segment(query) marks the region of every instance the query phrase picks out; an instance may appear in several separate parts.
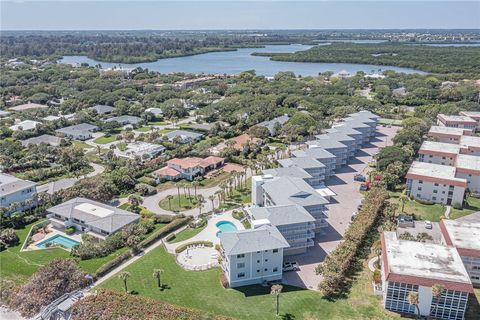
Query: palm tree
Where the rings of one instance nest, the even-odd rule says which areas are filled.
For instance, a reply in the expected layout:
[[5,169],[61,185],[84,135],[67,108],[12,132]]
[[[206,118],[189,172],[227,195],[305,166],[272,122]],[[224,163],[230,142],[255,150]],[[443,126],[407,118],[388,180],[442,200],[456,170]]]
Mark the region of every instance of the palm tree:
[[181,207],[180,196],[180,190],[181,184],[179,183],[177,183],[175,184],[177,188],[178,198],[178,205],[179,209]]
[[432,287],[432,295],[435,299],[434,308],[434,313],[436,312],[438,305],[440,296],[441,296],[445,288],[445,286],[440,284],[434,284]]
[[271,287],[271,291],[270,294],[275,296],[276,298],[276,314],[278,317],[279,313],[279,297],[282,291],[283,287],[284,286],[277,284],[276,284]]
[[173,195],[168,195],[167,197],[169,208],[170,212],[171,210],[171,199],[173,199]]
[[197,197],[197,188],[199,185],[198,176],[197,179],[196,177],[192,183],[193,188],[194,186],[194,196]]
[[160,289],[161,285],[161,274],[165,272],[164,271],[163,269],[154,269],[153,272],[153,277],[157,279],[157,285]]
[[404,213],[404,208],[405,204],[409,199],[406,195],[402,194],[400,197],[400,200],[402,204],[401,212]]
[[215,192],[215,195],[217,195],[219,203],[219,206],[222,202],[222,192],[223,191],[219,190]]
[[420,312],[418,304],[419,304],[419,297],[417,292],[414,292],[412,291],[408,293],[407,300],[410,305],[414,305],[416,307],[417,311],[417,320],[420,316]]
[[202,195],[198,195],[197,200],[198,198],[199,206],[199,215],[201,215],[203,207],[204,207],[204,199]]
[[212,205],[212,210],[215,209],[214,203],[215,197],[215,195],[211,195],[207,198],[211,201]]
[[118,277],[123,281],[124,285],[125,293],[128,293],[128,289],[127,284],[128,278],[130,277],[130,273],[125,271],[124,271],[120,273]]

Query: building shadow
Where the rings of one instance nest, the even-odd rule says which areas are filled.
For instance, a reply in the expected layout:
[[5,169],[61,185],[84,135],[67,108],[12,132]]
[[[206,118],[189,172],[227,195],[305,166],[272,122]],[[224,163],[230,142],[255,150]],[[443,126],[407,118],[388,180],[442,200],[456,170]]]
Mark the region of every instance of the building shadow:
[[371,155],[364,151],[360,149],[361,150],[359,150],[355,153],[355,157],[364,157],[371,156]]
[[[271,290],[271,285],[247,285],[249,286],[244,286],[232,288],[231,289],[241,293],[246,297],[251,297],[265,295],[269,295]],[[283,293],[301,291],[306,290],[308,289],[300,287],[289,285],[284,285],[282,291]]]
[[335,175],[331,177],[325,182],[326,187],[338,185],[344,185],[348,183],[339,178]]
[[350,165],[350,164],[352,165],[359,164],[363,164],[367,163],[360,160],[356,157],[355,158],[351,158],[348,162],[347,164]]

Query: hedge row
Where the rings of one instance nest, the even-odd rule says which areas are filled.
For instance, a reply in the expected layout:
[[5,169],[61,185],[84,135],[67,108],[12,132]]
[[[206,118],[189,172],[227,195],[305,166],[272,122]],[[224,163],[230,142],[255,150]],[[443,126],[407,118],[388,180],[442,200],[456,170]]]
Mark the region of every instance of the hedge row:
[[375,226],[383,211],[384,206],[388,197],[388,192],[384,189],[380,187],[373,187],[364,200],[363,206],[359,213],[347,229],[344,236],[344,240],[331,254],[327,256],[323,263],[317,267],[316,271],[324,277],[319,285],[320,290],[327,298],[334,298],[339,296],[344,292],[348,285],[349,281],[349,277],[368,236]]
[[149,246],[156,241],[174,231],[187,224],[192,218],[190,215],[189,217],[179,218],[174,220],[162,228],[153,233],[145,239],[139,243],[138,247],[141,249],[145,248]]
[[121,264],[125,261],[133,257],[131,250],[128,250],[115,258],[112,260],[104,264],[97,269],[95,273],[95,278],[99,278],[105,275],[112,270]]
[[[168,234],[187,224],[192,218],[190,217],[176,218],[174,217],[172,222],[172,218],[170,218],[171,222],[162,228],[153,233],[145,239],[138,244],[138,248],[141,249],[148,247],[156,241]],[[125,261],[133,257],[133,253],[129,249],[128,251],[120,255],[114,259],[106,263],[97,269],[95,273],[95,277],[98,278],[103,276],[121,264]]]
[[185,250],[189,246],[203,245],[209,247],[213,247],[213,243],[210,241],[206,241],[198,240],[200,241],[195,241],[183,244],[183,245],[178,246],[175,250],[175,251],[177,254]]

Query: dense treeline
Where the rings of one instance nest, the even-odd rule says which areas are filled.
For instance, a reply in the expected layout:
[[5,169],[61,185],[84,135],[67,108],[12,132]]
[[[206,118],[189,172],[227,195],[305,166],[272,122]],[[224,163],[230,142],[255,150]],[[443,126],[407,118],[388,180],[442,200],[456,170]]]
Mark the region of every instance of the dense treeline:
[[127,35],[103,32],[98,34],[88,33],[71,34],[65,33],[48,33],[30,34],[18,33],[0,37],[0,51],[4,58],[16,58],[20,56],[39,57],[70,55],[85,55],[95,60],[119,63],[132,63],[149,62],[164,58],[190,55],[215,51],[226,51],[245,46],[258,46],[269,43],[291,43],[297,41],[309,40],[302,37],[294,37],[287,35],[271,35],[259,39],[248,36],[240,36],[230,37],[211,34],[200,34],[196,36],[178,38],[174,35],[166,36],[155,34],[150,35],[140,33]]
[[289,54],[271,54],[263,53],[260,55],[271,56],[273,60],[287,61],[308,62],[347,63],[359,63],[381,65],[387,65],[412,68],[427,72],[440,73],[462,73],[476,75],[480,74],[480,47],[440,47],[424,45],[401,44],[396,43],[363,44],[343,43],[337,43],[330,45],[317,46],[308,50]]

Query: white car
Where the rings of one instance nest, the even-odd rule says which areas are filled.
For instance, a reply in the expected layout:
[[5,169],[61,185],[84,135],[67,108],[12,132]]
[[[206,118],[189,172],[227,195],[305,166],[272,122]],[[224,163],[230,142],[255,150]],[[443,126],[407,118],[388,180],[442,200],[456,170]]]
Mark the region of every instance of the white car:
[[291,271],[295,271],[300,270],[300,269],[297,262],[284,262],[283,265],[283,272]]
[[433,227],[432,222],[427,220],[425,222],[425,228],[428,229],[432,229]]

